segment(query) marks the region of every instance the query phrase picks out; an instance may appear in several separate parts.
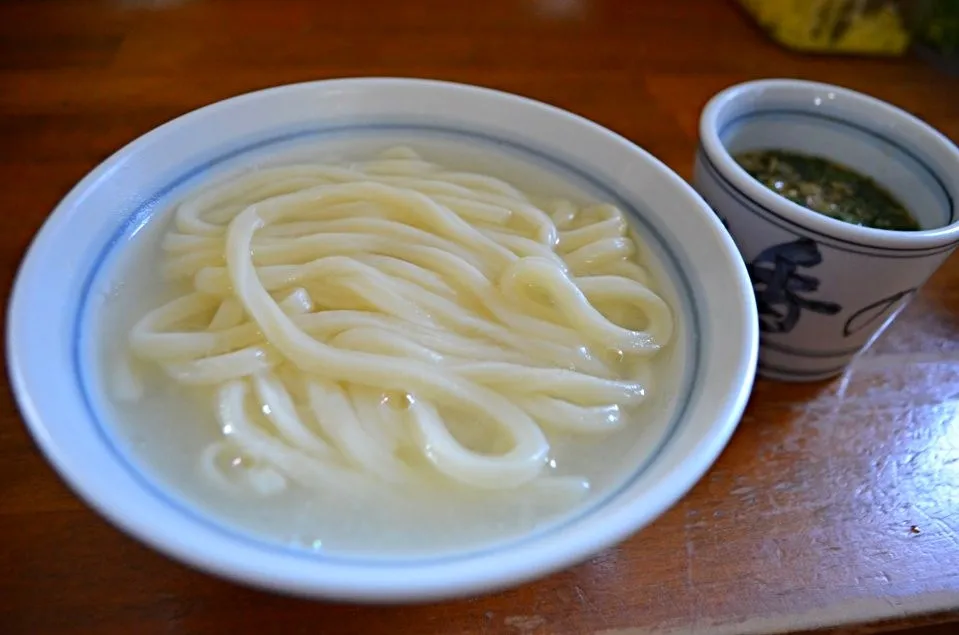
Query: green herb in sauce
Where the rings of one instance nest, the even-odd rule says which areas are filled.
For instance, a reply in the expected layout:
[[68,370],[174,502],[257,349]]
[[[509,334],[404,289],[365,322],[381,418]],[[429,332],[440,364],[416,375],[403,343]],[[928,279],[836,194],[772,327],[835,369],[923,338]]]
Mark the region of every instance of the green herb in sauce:
[[763,150],[740,153],[733,157],[751,176],[773,191],[793,202],[830,217],[853,224],[882,229],[907,231],[920,229],[918,223],[905,207],[885,189],[872,179],[841,165],[822,158],[781,150]]

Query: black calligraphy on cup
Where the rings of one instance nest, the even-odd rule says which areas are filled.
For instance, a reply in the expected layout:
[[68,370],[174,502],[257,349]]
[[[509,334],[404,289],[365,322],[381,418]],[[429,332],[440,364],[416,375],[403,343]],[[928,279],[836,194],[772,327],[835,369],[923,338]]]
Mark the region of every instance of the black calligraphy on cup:
[[774,245],[762,251],[747,267],[753,286],[759,315],[761,331],[771,333],[787,333],[794,329],[804,310],[826,315],[834,315],[842,309],[837,303],[809,298],[804,295],[817,292],[820,285],[819,278],[800,271],[816,267],[823,262],[816,242],[808,238],[800,238],[795,241]]

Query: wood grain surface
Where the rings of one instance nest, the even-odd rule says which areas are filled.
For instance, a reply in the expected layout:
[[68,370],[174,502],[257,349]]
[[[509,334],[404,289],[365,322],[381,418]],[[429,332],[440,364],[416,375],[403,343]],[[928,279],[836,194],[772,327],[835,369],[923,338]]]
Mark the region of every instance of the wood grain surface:
[[[2,634],[87,633],[104,634],[265,633],[448,634],[473,633],[645,635],[651,633],[751,634],[829,628],[836,633],[864,633],[944,623],[959,617],[959,253],[942,268],[888,332],[842,378],[820,385],[788,385],[760,381],[739,430],[717,464],[689,495],[648,529],[590,561],[538,582],[491,596],[433,605],[380,608],[307,602],[251,591],[192,571],[140,546],[102,521],[67,490],[40,456],[26,432],[5,382],[0,407],[0,628]],[[772,45],[729,0],[492,0],[318,1],[240,0],[6,0],[0,3],[0,268],[5,295],[27,242],[68,187],[118,147],[172,117],[237,93],[288,82],[357,75],[400,75],[464,81],[520,93],[575,111],[631,138],[689,178],[699,111],[709,96],[726,85],[755,77],[788,76],[835,82],[873,94],[919,114],[954,140],[959,139],[959,82],[913,61],[800,56]],[[955,624],[918,632],[956,632]]]

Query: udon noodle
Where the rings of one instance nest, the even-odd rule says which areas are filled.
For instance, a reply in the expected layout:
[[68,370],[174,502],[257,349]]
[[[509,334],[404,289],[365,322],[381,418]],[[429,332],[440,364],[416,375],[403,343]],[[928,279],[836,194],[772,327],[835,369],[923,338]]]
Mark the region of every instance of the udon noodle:
[[179,384],[212,387],[221,434],[201,455],[204,473],[216,483],[268,496],[294,483],[307,488],[376,488],[423,484],[497,490],[531,486],[582,489],[583,481],[545,476],[552,437],[605,434],[626,425],[651,388],[651,359],[672,338],[673,318],[669,307],[650,287],[649,276],[637,257],[638,245],[622,212],[608,204],[577,206],[569,201],[536,201],[504,181],[479,174],[451,171],[426,161],[409,148],[396,147],[365,163],[288,165],[254,170],[197,193],[177,206],[174,225],[163,239],[165,276],[184,282],[189,291],[145,315],[133,328],[129,340],[135,357],[157,364]]

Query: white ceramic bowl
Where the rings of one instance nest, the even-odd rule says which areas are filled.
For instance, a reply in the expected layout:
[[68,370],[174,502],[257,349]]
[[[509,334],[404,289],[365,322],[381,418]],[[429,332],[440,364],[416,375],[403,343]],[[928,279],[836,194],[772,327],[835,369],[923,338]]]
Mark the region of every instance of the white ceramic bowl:
[[[882,331],[959,244],[959,150],[951,141],[917,118],[877,99],[837,86],[797,80],[761,80],[733,86],[716,95],[702,112],[694,184],[713,209],[722,217],[744,257],[753,280],[761,323],[760,375],[790,381],[818,381],[841,373],[854,357]],[[916,216],[923,231],[891,231],[852,225],[806,209],[767,189],[738,165],[731,155],[744,150],[780,149],[825,157],[873,178],[891,192]]]
[[[229,99],[181,117],[132,142],[86,176],[57,207],[35,239],[21,267],[10,304],[7,336],[9,369],[17,399],[34,438],[55,469],[82,498],[121,529],[171,557],[208,572],[253,585],[301,595],[371,601],[407,601],[473,594],[524,581],[575,563],[639,530],[672,505],[699,479],[722,450],[740,418],[752,384],[758,347],[757,318],[747,275],[736,247],[701,198],[678,176],[634,144],[586,120],[547,105],[495,91],[440,82],[396,79],[348,79],[286,86]],[[674,282],[686,354],[682,385],[651,459],[625,476],[620,484],[562,522],[488,548],[430,558],[382,559],[316,554],[256,538],[207,514],[168,486],[120,442],[90,373],[91,329],[84,319],[109,290],[101,288],[116,253],[128,246],[128,238],[183,189],[208,176],[296,145],[395,131],[442,136],[521,157],[581,183],[629,211]]]

